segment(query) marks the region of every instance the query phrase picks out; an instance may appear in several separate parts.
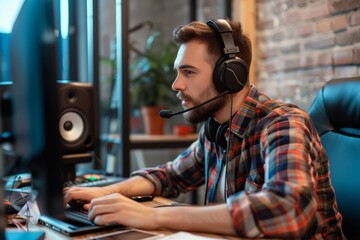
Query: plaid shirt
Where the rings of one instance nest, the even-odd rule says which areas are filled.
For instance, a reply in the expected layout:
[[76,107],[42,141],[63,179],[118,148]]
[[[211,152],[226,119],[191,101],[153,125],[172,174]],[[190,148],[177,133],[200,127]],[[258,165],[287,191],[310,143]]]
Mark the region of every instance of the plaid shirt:
[[228,158],[226,178],[227,205],[236,231],[240,236],[251,237],[271,237],[317,239],[344,239],[341,227],[341,217],[336,204],[334,190],[330,181],[329,163],[316,131],[307,114],[295,106],[275,101],[259,93],[253,85],[249,94],[232,120],[229,152],[225,153],[216,144],[207,140],[204,134],[204,127],[200,130],[198,139],[185,151],[173,161],[154,168],[149,168],[134,172],[133,175],[141,175],[152,181],[155,187],[155,194],[167,197],[175,197],[180,193],[192,190],[204,184],[207,186],[207,202],[214,201],[218,181],[224,159]]

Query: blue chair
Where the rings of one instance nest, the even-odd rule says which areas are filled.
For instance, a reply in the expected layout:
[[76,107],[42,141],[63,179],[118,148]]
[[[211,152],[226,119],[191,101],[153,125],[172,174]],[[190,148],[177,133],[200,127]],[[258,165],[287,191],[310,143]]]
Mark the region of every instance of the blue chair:
[[345,236],[349,239],[360,239],[360,77],[356,78],[348,78],[336,79],[328,81],[319,91],[308,112],[319,134],[330,163],[331,179],[336,195],[339,210],[343,217],[343,221],[342,225]]

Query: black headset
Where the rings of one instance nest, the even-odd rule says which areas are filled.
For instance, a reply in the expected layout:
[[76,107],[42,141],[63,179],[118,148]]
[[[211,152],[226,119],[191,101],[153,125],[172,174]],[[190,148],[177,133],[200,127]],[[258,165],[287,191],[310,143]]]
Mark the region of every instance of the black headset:
[[217,122],[212,118],[209,118],[205,124],[204,125],[205,131],[205,135],[207,139],[211,142],[214,142],[222,148],[222,150],[226,150],[227,148],[227,140],[225,136],[226,131],[229,127],[229,121],[224,122],[226,123],[221,124]]
[[232,33],[233,31],[229,23],[224,19],[215,19],[213,20],[209,20],[206,24],[212,28],[217,34],[222,48],[222,55],[217,61],[215,67],[213,71],[213,81],[216,88],[220,93],[227,91],[234,93],[241,91],[245,85],[248,79],[248,74],[249,68],[248,64],[244,62],[241,58],[236,58],[236,54],[240,52],[239,47],[235,45],[234,40]]
[[[213,81],[216,88],[220,93],[227,91],[234,93],[241,91],[245,85],[248,79],[248,73],[249,67],[242,59],[236,58],[236,54],[239,53],[239,47],[235,45],[232,33],[233,31],[229,23],[223,19],[207,20],[207,25],[211,27],[217,34],[220,40],[223,55],[217,60],[213,73]],[[229,126],[229,122],[228,121],[222,124],[217,123],[213,118],[209,118],[204,126],[205,130],[205,135],[209,141],[214,142],[220,146],[224,151],[227,146],[227,141],[225,137],[225,133]]]

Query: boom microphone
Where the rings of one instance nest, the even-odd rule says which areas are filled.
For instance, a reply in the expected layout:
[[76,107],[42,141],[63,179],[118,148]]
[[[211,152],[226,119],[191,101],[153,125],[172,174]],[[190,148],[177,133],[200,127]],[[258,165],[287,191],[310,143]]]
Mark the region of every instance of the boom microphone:
[[181,114],[192,110],[200,107],[208,103],[213,101],[218,98],[219,98],[224,95],[231,92],[228,90],[224,92],[202,103],[193,107],[186,109],[185,110],[174,113],[173,114],[171,110],[161,110],[159,113],[160,117],[165,118],[171,118],[173,116]]

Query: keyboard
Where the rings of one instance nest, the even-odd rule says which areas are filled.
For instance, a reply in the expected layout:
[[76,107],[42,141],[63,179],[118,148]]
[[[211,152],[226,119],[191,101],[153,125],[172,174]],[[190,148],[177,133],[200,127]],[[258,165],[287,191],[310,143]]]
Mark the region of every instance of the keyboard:
[[125,178],[117,176],[108,176],[96,175],[96,178],[92,173],[91,175],[87,175],[85,174],[84,176],[78,177],[73,181],[68,181],[64,183],[64,187],[70,187],[74,186],[83,187],[99,187],[108,185],[119,182],[125,180]]
[[94,225],[94,223],[89,220],[88,217],[88,211],[83,209],[77,208],[67,207],[64,212],[65,217],[68,219],[79,222],[89,225]]
[[[83,187],[99,187],[108,185],[119,182],[124,180],[125,178],[120,177],[116,176],[107,176],[96,174],[86,174],[79,176],[73,181],[69,181],[65,182],[64,187],[70,187],[74,186]],[[95,225],[88,218],[88,212],[81,207],[67,207],[64,212],[65,217],[68,219],[89,225]]]

